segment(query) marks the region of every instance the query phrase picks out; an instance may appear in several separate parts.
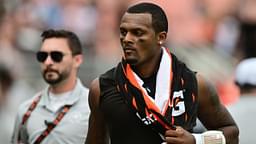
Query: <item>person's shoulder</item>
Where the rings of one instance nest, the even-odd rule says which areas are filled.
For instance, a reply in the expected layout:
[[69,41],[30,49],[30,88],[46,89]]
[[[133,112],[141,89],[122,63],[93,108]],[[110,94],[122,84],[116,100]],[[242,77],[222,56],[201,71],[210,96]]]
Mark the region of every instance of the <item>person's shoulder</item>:
[[99,79],[107,79],[111,78],[115,75],[116,69],[116,67],[114,67],[108,70],[104,73],[99,76]]
[[198,94],[199,100],[201,104],[205,104],[205,106],[211,104],[215,104],[213,105],[218,106],[222,105],[220,101],[219,96],[217,91],[216,86],[212,81],[203,75],[197,74],[198,89]]
[[198,83],[199,91],[200,89],[203,90],[210,90],[211,92],[216,91],[216,88],[213,82],[205,76],[201,74],[197,73],[199,74],[196,74],[196,78]]
[[198,73],[196,74],[196,78],[198,82],[198,83],[203,84],[206,82],[206,79],[202,74]]
[[89,93],[89,88],[85,86],[83,88],[83,92],[87,94]]
[[105,87],[105,85],[115,85],[116,81],[117,68],[115,67],[113,68],[112,68],[104,73],[98,77],[99,86],[102,87],[102,86]]
[[213,85],[211,85],[210,81],[204,76],[201,74],[197,73],[196,76],[196,78],[198,86],[199,94],[204,93],[206,93],[210,87],[213,87]]
[[[88,112],[89,110],[89,105],[88,101],[89,93],[89,88],[84,85],[82,85],[81,90],[80,96],[79,96],[80,98],[78,103],[77,106],[78,111],[83,112]],[[89,114],[85,115],[83,116],[89,116],[87,115]]]
[[89,93],[89,88],[85,86],[83,86],[82,89],[82,97],[86,99],[88,99]]
[[84,93],[88,94],[89,92],[89,88],[83,83],[82,82],[79,78],[79,85],[80,83],[79,87],[82,91]]

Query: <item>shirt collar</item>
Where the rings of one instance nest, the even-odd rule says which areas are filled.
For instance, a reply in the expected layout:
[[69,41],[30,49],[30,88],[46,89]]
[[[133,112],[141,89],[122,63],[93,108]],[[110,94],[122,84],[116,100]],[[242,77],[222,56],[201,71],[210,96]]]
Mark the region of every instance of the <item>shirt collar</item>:
[[[77,78],[76,85],[74,89],[72,91],[70,95],[65,102],[64,105],[72,105],[79,101],[80,97],[81,97],[82,89],[83,86],[80,79]],[[47,86],[42,92],[42,96],[40,102],[37,104],[39,105],[47,107],[47,105],[51,104],[50,103],[49,94],[49,90],[50,86]]]

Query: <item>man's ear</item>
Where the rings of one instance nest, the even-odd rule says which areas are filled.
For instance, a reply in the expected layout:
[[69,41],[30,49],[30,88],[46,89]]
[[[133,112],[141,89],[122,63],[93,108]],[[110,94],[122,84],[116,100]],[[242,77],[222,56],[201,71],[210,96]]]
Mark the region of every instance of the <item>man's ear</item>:
[[160,32],[158,34],[158,44],[161,45],[166,41],[167,37],[167,33],[164,31]]
[[77,68],[79,68],[83,61],[83,55],[81,54],[74,56],[74,60],[75,64],[74,66]]

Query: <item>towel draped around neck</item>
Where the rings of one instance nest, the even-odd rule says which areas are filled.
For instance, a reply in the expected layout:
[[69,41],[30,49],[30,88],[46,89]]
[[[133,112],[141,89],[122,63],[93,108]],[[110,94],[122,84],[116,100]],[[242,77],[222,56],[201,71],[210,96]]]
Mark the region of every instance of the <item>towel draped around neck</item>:
[[186,67],[184,63],[180,62],[174,55],[169,52],[167,48],[162,48],[163,52],[160,63],[156,78],[156,86],[155,99],[149,96],[144,87],[142,86],[144,82],[132,69],[130,65],[123,60],[118,65],[116,69],[116,73],[117,85],[118,89],[131,109],[144,124],[150,126],[154,130],[161,135],[163,135],[167,129],[175,129],[175,125],[183,126],[186,129],[191,131],[195,124],[197,112],[197,82],[195,77],[195,73],[191,71]]

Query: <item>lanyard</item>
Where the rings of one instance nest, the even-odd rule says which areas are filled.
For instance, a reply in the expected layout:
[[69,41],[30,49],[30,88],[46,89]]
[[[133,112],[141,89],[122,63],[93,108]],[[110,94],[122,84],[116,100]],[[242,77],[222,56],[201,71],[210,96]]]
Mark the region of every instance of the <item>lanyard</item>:
[[[57,116],[53,122],[54,123],[47,124],[47,127],[35,141],[34,144],[40,144],[43,140],[43,139],[49,135],[49,134],[57,125],[62,119],[67,112],[68,112],[72,105],[65,105],[62,109],[61,111]],[[28,119],[31,115],[31,114],[36,107],[38,103],[41,98],[41,95],[37,97],[36,98],[32,103],[25,114],[24,114],[21,125],[24,125]],[[21,140],[21,134],[19,131],[18,138],[18,143],[22,143]]]

